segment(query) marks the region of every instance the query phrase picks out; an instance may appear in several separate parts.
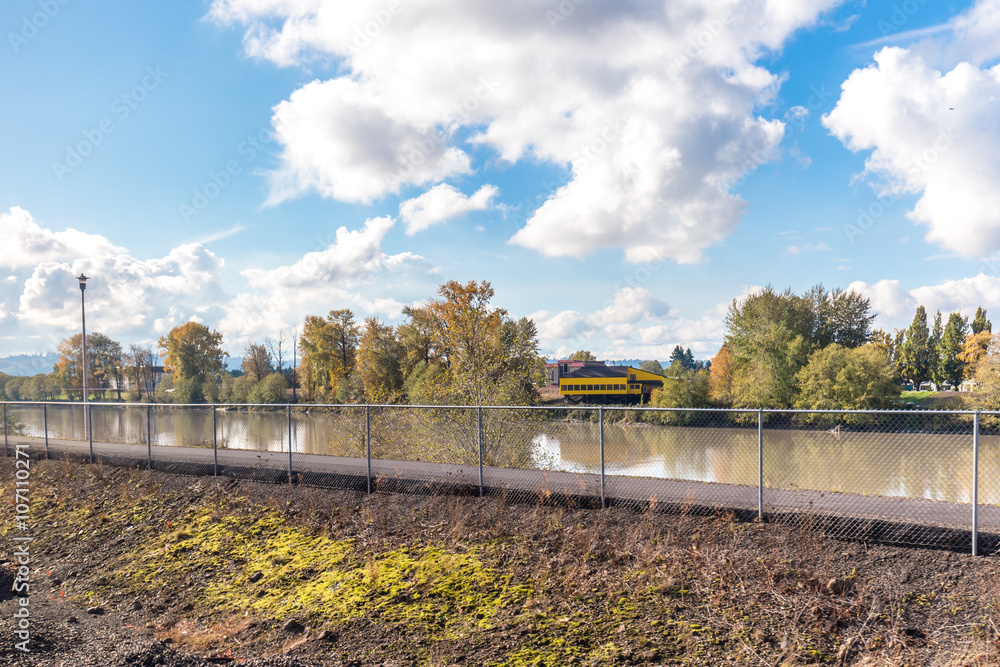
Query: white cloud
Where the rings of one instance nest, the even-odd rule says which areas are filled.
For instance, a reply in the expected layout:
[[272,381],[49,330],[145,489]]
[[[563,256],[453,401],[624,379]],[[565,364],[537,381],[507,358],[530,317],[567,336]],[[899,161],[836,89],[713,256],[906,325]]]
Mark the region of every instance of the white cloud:
[[8,214],[0,214],[0,233],[5,238],[0,253],[0,271],[7,273],[0,288],[0,331],[11,334],[18,340],[37,340],[50,351],[67,335],[76,331],[81,325],[79,286],[75,276],[83,272],[91,277],[86,292],[89,330],[134,342],[154,340],[174,326],[192,318],[211,318],[219,312],[224,299],[220,278],[224,262],[199,244],[187,244],[173,249],[164,258],[141,260],[133,257],[104,237],[70,229],[59,232],[40,226],[26,210],[14,206]]
[[774,157],[784,132],[784,123],[759,116],[758,107],[771,102],[783,78],[756,64],[760,58],[780,48],[796,30],[811,25],[842,0],[680,0],[670,3],[555,3],[550,0],[502,3],[484,0],[412,0],[387,5],[383,0],[214,0],[209,15],[219,22],[244,24],[247,54],[285,66],[334,59],[344,74],[335,79],[309,83],[275,108],[274,125],[283,148],[281,167],[273,174],[271,202],[313,191],[344,201],[367,201],[472,170],[471,156],[462,141],[492,149],[506,162],[535,159],[566,167],[571,178],[534,212],[512,241],[548,255],[583,255],[604,247],[623,247],[632,262],[666,258],[697,262],[704,248],[725,238],[738,224],[746,204],[729,190],[749,171]]
[[384,319],[397,319],[404,305],[420,295],[430,293],[437,278],[435,269],[422,257],[408,252],[389,254],[383,251],[382,242],[396,221],[389,217],[368,219],[361,229],[351,231],[342,226],[326,248],[307,253],[294,263],[270,269],[249,269],[242,271],[250,289],[235,296],[227,306],[219,329],[241,344],[266,336],[283,327],[289,328],[301,323],[306,314],[323,315],[332,308],[352,308],[360,320],[363,315],[377,315]]
[[[425,259],[407,252],[392,254],[382,251],[382,239],[395,222],[390,218],[369,219],[360,230],[339,229],[328,247],[305,255],[291,265],[244,271],[242,289],[236,276],[237,293],[233,295],[222,288],[227,269],[224,260],[197,242],[180,245],[161,258],[139,259],[100,236],[73,231],[55,232],[36,223],[27,211],[15,207],[9,214],[0,214],[0,230],[5,235],[0,255],[0,338],[19,341],[20,347],[5,345],[9,352],[53,352],[61,339],[80,330],[80,292],[75,276],[82,272],[91,277],[86,290],[88,331],[105,333],[126,345],[135,342],[154,342],[175,326],[194,319],[219,330],[225,335],[224,348],[237,355],[245,344],[299,325],[306,314],[323,314],[333,307],[353,307],[359,319],[371,314],[387,319],[397,318],[403,305],[432,292],[437,280]],[[242,229],[238,224],[228,232],[235,233]]]
[[981,2],[949,24],[951,38],[943,44],[931,40],[905,49],[887,46],[874,55],[874,65],[854,71],[842,85],[842,94],[834,110],[823,118],[824,125],[852,151],[872,151],[865,164],[865,174],[873,180],[879,194],[891,198],[918,193],[920,198],[907,216],[912,220],[929,228],[925,239],[967,257],[987,254],[1000,248],[1000,191],[995,186],[1000,177],[1000,156],[994,148],[1000,141],[1000,125],[997,105],[1000,98],[1000,65],[985,69],[974,64],[1000,55],[993,27],[1000,25],[1000,1]]
[[452,218],[473,211],[485,210],[491,207],[494,199],[499,193],[499,189],[492,185],[484,185],[471,196],[467,196],[452,186],[442,183],[413,199],[407,200],[400,204],[400,217],[406,225],[406,234],[411,235]]
[[386,193],[397,193],[406,185],[420,185],[471,171],[469,156],[459,149],[448,145],[448,138],[431,123],[408,117],[405,110],[393,109],[394,99],[385,99],[370,86],[347,78],[324,81],[314,81],[294,92],[289,99],[276,105],[272,119],[278,141],[283,145],[282,166],[271,174],[271,193],[268,202],[272,204],[312,191],[343,201],[368,203]]
[[199,244],[187,244],[173,249],[163,258],[144,260],[136,259],[104,237],[70,229],[59,232],[40,226],[25,209],[14,207],[6,214],[0,214],[0,232],[4,239],[0,252],[0,272],[6,274],[0,289],[0,331],[22,341],[31,339],[51,352],[62,338],[77,331],[81,325],[80,294],[76,275],[83,272],[91,278],[87,286],[88,329],[132,342],[150,341],[191,318],[211,319],[219,313],[225,298],[220,279],[224,262]]
[[899,280],[882,280],[870,285],[862,281],[854,282],[848,287],[871,299],[872,309],[880,315],[877,325],[889,330],[908,327],[912,320],[918,305],[924,305],[930,318],[938,310],[945,314],[959,311],[968,316],[973,315],[978,307],[983,307],[1000,317],[1000,276],[981,273],[975,276],[931,285],[920,286],[909,290],[902,287]]
[[42,262],[51,261],[62,261],[104,255],[114,255],[125,251],[122,248],[115,246],[102,236],[84,233],[73,229],[57,232],[40,227],[29,212],[15,205],[6,213],[0,213],[0,238],[4,239],[0,247],[0,267],[8,269],[17,269],[34,266]]
[[88,321],[93,329],[112,336],[124,335],[149,339],[163,334],[173,327],[195,317],[203,319],[217,314],[225,298],[219,275],[225,263],[199,244],[189,244],[174,249],[162,259],[138,260],[126,254],[95,256],[69,262],[44,262],[36,267],[24,283],[19,303],[19,318],[28,324],[72,330],[79,326],[80,314],[79,294],[74,276],[81,271],[92,277],[87,286]]
[[629,324],[644,321],[653,320],[666,315],[669,311],[669,306],[644,288],[638,287],[625,287],[616,294],[612,302],[604,308],[594,313],[591,319],[595,324],[603,326],[619,324]]
[[821,242],[817,244],[806,244],[802,246],[790,246],[786,251],[786,255],[798,255],[804,252],[827,252],[832,250],[833,248],[824,242]]
[[385,254],[382,249],[382,240],[395,223],[391,217],[368,219],[361,230],[349,231],[345,226],[337,229],[334,240],[324,249],[308,253],[293,264],[272,269],[249,269],[242,272],[251,286],[270,290],[291,289],[325,289],[331,287],[353,287],[371,277],[375,272],[385,269],[395,269],[425,262],[422,257],[406,252],[394,255]]
[[697,358],[709,358],[717,352],[724,336],[724,317],[729,304],[723,303],[706,311],[698,318],[685,318],[670,309],[667,304],[644,288],[626,288],[618,292],[604,307],[589,314],[571,310],[558,312],[542,311],[529,315],[538,325],[541,348],[553,356],[563,357],[579,349],[589,349],[601,359],[639,358],[644,359],[667,359],[676,344],[691,348]]
[[952,19],[950,23],[954,35],[948,46],[954,58],[980,63],[996,59],[1000,54],[1000,42],[996,39],[1000,31],[1000,0],[978,0],[969,10]]

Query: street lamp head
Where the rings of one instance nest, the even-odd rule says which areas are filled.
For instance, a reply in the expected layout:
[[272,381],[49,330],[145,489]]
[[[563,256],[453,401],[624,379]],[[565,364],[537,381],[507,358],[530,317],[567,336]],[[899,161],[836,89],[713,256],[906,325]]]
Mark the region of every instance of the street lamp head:
[[89,278],[82,273],[76,278],[78,279],[81,291],[84,291],[86,288],[86,283]]

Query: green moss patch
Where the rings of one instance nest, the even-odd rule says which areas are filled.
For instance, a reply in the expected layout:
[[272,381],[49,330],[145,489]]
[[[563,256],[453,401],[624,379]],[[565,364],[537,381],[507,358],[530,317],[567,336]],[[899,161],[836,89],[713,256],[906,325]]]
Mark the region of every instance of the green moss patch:
[[439,545],[408,547],[376,554],[358,553],[353,540],[338,540],[310,534],[289,525],[274,512],[253,519],[241,514],[223,514],[214,509],[200,508],[172,527],[173,531],[160,535],[140,558],[122,558],[115,565],[115,584],[137,593],[151,589],[181,590],[197,584],[193,614],[242,614],[270,620],[294,618],[319,626],[342,623],[358,618],[375,617],[437,639],[459,638],[473,628],[488,628],[497,611],[523,602],[530,590],[514,582],[512,576],[485,565],[477,549],[458,553]]

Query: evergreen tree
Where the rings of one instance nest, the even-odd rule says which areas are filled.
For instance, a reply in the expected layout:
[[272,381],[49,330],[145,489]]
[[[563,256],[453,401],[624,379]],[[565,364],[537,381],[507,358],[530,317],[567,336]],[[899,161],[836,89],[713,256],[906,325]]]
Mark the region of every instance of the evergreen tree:
[[919,388],[920,384],[929,378],[930,364],[930,353],[929,342],[930,334],[927,323],[926,308],[922,305],[917,308],[913,322],[907,330],[902,344],[898,350],[898,364],[900,375],[913,384],[915,388]]
[[936,385],[940,385],[944,383],[944,379],[938,374],[939,363],[941,356],[940,345],[943,334],[942,315],[939,309],[935,315],[933,324],[928,341],[929,354],[928,359],[928,370],[929,379]]
[[986,310],[981,307],[978,307],[974,318],[971,325],[972,330],[972,334],[978,334],[984,331],[992,333],[992,324],[986,317]]
[[676,345],[671,354],[668,360],[669,361],[668,366],[676,362],[681,363],[683,366],[685,361],[685,356],[683,348],[679,345]]
[[966,338],[967,320],[958,313],[952,313],[938,343],[937,367],[935,374],[935,381],[956,388],[962,381],[964,373],[964,365],[960,356],[963,352]]
[[694,357],[690,349],[691,348],[687,348],[684,353],[683,363],[685,367],[690,370],[694,370],[696,366]]

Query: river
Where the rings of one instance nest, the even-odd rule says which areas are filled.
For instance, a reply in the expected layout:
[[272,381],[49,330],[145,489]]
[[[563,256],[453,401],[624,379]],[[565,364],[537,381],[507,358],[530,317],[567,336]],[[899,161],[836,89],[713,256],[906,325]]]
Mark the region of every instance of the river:
[[[972,497],[973,446],[970,434],[842,432],[764,429],[764,485],[770,488],[792,488],[969,503]],[[93,404],[93,429],[95,441],[146,444],[147,420],[153,444],[169,446],[211,446],[214,416],[219,447],[265,451],[287,451],[290,432],[294,452],[364,456],[364,408],[349,408],[336,412],[292,411],[290,423],[284,410],[257,412],[203,408],[179,409],[166,406],[128,407]],[[667,478],[742,485],[757,485],[757,428],[716,428],[607,423],[604,427],[606,473],[617,475]],[[531,452],[529,467],[591,473],[600,471],[599,425],[590,422],[518,421],[488,430],[496,435],[496,448],[520,446]],[[439,420],[425,424],[424,440],[461,442],[462,449],[443,450],[437,459],[465,463],[476,460],[474,414],[460,424]],[[980,503],[1000,505],[1000,436],[980,436]],[[85,440],[82,406],[61,404],[47,407],[49,438]],[[378,445],[393,439],[404,427],[385,421],[373,425],[374,458],[421,457],[412,451]],[[42,407],[9,406],[12,416],[22,424],[24,436],[44,436]],[[491,424],[504,421],[501,411],[490,410]]]

